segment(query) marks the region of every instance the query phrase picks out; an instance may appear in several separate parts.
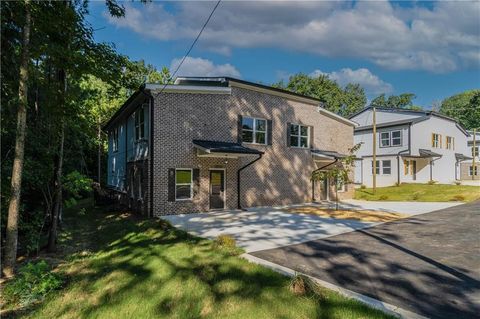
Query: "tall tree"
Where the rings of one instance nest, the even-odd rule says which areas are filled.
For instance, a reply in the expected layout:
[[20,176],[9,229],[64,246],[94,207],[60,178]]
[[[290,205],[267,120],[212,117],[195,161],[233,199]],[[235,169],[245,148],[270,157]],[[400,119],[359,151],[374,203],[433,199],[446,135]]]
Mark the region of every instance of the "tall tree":
[[444,114],[457,120],[463,126],[468,129],[479,128],[480,126],[480,90],[469,90],[449,97],[443,100],[440,107],[440,113]]
[[398,95],[390,95],[387,99],[384,93],[380,95],[371,101],[370,105],[375,107],[396,108],[412,108],[413,104],[413,101],[416,97],[416,95],[412,93],[405,93]]
[[28,70],[30,55],[29,56],[30,42],[31,16],[30,0],[25,0],[25,21],[23,29],[22,54],[20,65],[20,71],[18,97],[17,124],[16,134],[15,153],[11,181],[11,195],[8,212],[8,218],[6,234],[6,241],[3,273],[6,277],[10,277],[14,275],[14,270],[16,259],[18,239],[18,226],[21,192],[21,187],[23,171],[26,128],[27,109],[28,105]]

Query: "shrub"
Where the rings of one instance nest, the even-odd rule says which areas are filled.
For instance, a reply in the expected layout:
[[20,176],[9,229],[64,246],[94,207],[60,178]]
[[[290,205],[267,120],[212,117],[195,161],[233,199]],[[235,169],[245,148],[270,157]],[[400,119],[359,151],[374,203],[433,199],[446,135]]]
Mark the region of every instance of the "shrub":
[[366,189],[366,185],[363,184],[359,187],[362,189]]
[[457,181],[456,180],[455,185],[459,186],[460,184],[461,186],[461,182]]
[[68,199],[72,198],[79,199],[90,196],[92,192],[92,186],[93,180],[75,170],[74,171],[64,176],[63,181],[63,187],[65,191],[65,197]]
[[389,196],[388,198],[388,195],[381,195],[379,198],[379,200],[388,200]]
[[225,251],[229,254],[232,255],[237,255],[239,254],[243,251],[236,246],[236,241],[233,237],[229,235],[221,234],[214,240],[214,247],[218,249],[221,249]]
[[296,295],[302,296],[305,295],[317,295],[318,297],[322,297],[321,291],[316,283],[310,278],[304,275],[297,273],[295,273],[290,282],[289,288],[291,292],[292,292]]
[[398,182],[396,182],[395,185],[396,187],[400,187],[398,186],[402,185]]
[[19,272],[17,276],[6,284],[3,293],[3,297],[7,305],[14,306],[27,307],[35,302],[40,301],[49,293],[61,287],[63,283],[63,280],[60,275],[52,272],[50,267],[43,259],[42,261],[35,263],[30,262],[19,269]]
[[421,194],[422,194],[421,192],[417,191],[418,192],[414,192],[412,195],[412,200],[417,200],[419,199]]
[[454,196],[449,200],[452,201],[465,201],[465,196],[459,194]]
[[428,185],[433,185],[437,183],[437,181],[431,180],[429,182],[428,180]]

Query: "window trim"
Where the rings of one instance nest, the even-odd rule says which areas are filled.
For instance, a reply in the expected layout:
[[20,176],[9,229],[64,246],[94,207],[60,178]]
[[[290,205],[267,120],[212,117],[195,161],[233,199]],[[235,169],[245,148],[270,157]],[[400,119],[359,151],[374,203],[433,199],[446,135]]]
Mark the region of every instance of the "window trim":
[[479,170],[479,168],[476,164],[475,169],[474,169],[473,165],[470,165],[468,171],[468,176],[478,176]]
[[476,145],[474,149],[473,145],[472,144],[471,148],[472,156],[477,157],[480,155],[480,147]]
[[[289,143],[290,147],[295,148],[306,149],[310,148],[310,134],[311,126],[300,124],[294,123],[290,123],[290,128],[289,126],[290,134],[290,139]],[[298,135],[292,134],[291,131],[291,127],[293,126],[298,126]],[[297,137],[297,141],[298,145],[293,145],[291,144],[291,140],[292,136]],[[307,138],[307,146],[303,147],[302,145],[301,147],[301,138]],[[307,128],[307,135],[301,135],[301,129],[302,127]]]
[[[432,133],[432,144],[431,142],[432,148],[442,148],[442,135],[437,133]],[[438,139],[435,139],[435,137],[438,137]]]
[[[145,104],[142,104],[134,113],[134,136],[135,142],[137,142],[146,139],[145,136],[145,112],[144,110]],[[142,133],[142,126],[143,128],[143,136],[139,137],[141,131]],[[141,126],[140,124],[140,118],[142,118]]]
[[[390,160],[382,160],[382,170],[381,168],[382,175],[391,175],[392,173],[392,160],[388,159]],[[385,170],[385,166],[384,164],[385,162],[389,162],[389,166],[386,167],[390,169],[390,173],[385,173],[384,168]]]
[[113,129],[112,136],[112,152],[114,153],[118,152],[119,148],[119,128],[117,127]]
[[446,146],[445,144],[446,149],[451,150],[455,150],[455,144],[454,140],[455,141],[454,137],[450,136],[446,136]]
[[[251,117],[247,116],[243,116],[242,119],[242,125],[241,123],[242,131],[242,141],[243,143],[259,145],[268,145],[268,128],[268,120],[263,118]],[[243,120],[245,120],[246,119],[252,119],[253,121],[253,130],[247,129],[246,130],[243,126]],[[252,142],[248,142],[243,140],[243,132],[246,131],[252,132]],[[258,143],[256,140],[256,134],[257,132],[266,134],[265,135],[265,143]],[[257,122],[258,120],[265,121],[265,131],[257,130]]]
[[[193,168],[175,168],[175,201],[191,201],[193,198]],[[178,185],[177,181],[176,176],[177,178],[177,171],[190,171],[191,176],[190,183],[179,183]],[[190,185],[190,197],[188,198],[177,198],[177,185],[183,186],[186,185]]]
[[[403,144],[403,137],[402,130],[400,129],[398,129],[393,130],[383,131],[379,132],[379,136],[378,138],[380,142],[379,145],[380,148],[397,147],[401,147]],[[399,136],[400,142],[398,145],[394,145],[393,142],[394,139],[393,134],[393,133],[398,132],[400,133],[400,138]],[[383,145],[382,142],[383,140],[387,140],[388,141],[388,145]],[[388,136],[388,138],[382,138],[382,134],[387,134]],[[397,139],[399,138],[394,138]]]
[[[376,162],[378,162],[375,168],[377,169],[375,170],[379,172],[376,172],[376,175],[381,175],[380,172],[381,172],[381,168],[380,164],[381,162],[380,160],[376,160]],[[373,177],[373,158],[371,161],[371,174]]]

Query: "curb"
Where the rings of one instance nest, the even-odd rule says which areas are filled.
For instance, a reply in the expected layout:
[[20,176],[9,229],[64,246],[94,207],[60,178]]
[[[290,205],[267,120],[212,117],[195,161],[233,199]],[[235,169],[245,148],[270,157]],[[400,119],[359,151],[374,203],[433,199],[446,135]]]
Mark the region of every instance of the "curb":
[[418,314],[391,304],[366,296],[319,279],[283,266],[273,263],[251,255],[247,253],[245,253],[239,256],[251,262],[267,267],[277,272],[291,277],[297,274],[301,274],[311,279],[321,286],[337,292],[342,295],[359,301],[366,304],[371,307],[385,312],[400,318],[411,319],[427,319],[429,318]]

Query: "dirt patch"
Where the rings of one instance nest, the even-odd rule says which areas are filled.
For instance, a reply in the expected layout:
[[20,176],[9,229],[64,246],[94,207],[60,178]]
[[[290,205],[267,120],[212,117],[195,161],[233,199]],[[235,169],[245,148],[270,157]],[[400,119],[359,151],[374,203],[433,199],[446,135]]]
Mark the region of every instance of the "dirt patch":
[[396,220],[403,218],[408,217],[408,215],[397,213],[381,211],[367,210],[351,210],[339,209],[339,210],[324,208],[316,206],[303,206],[299,207],[293,207],[286,210],[290,213],[298,213],[309,214],[324,217],[340,219],[348,219],[361,221],[368,222],[384,222]]

